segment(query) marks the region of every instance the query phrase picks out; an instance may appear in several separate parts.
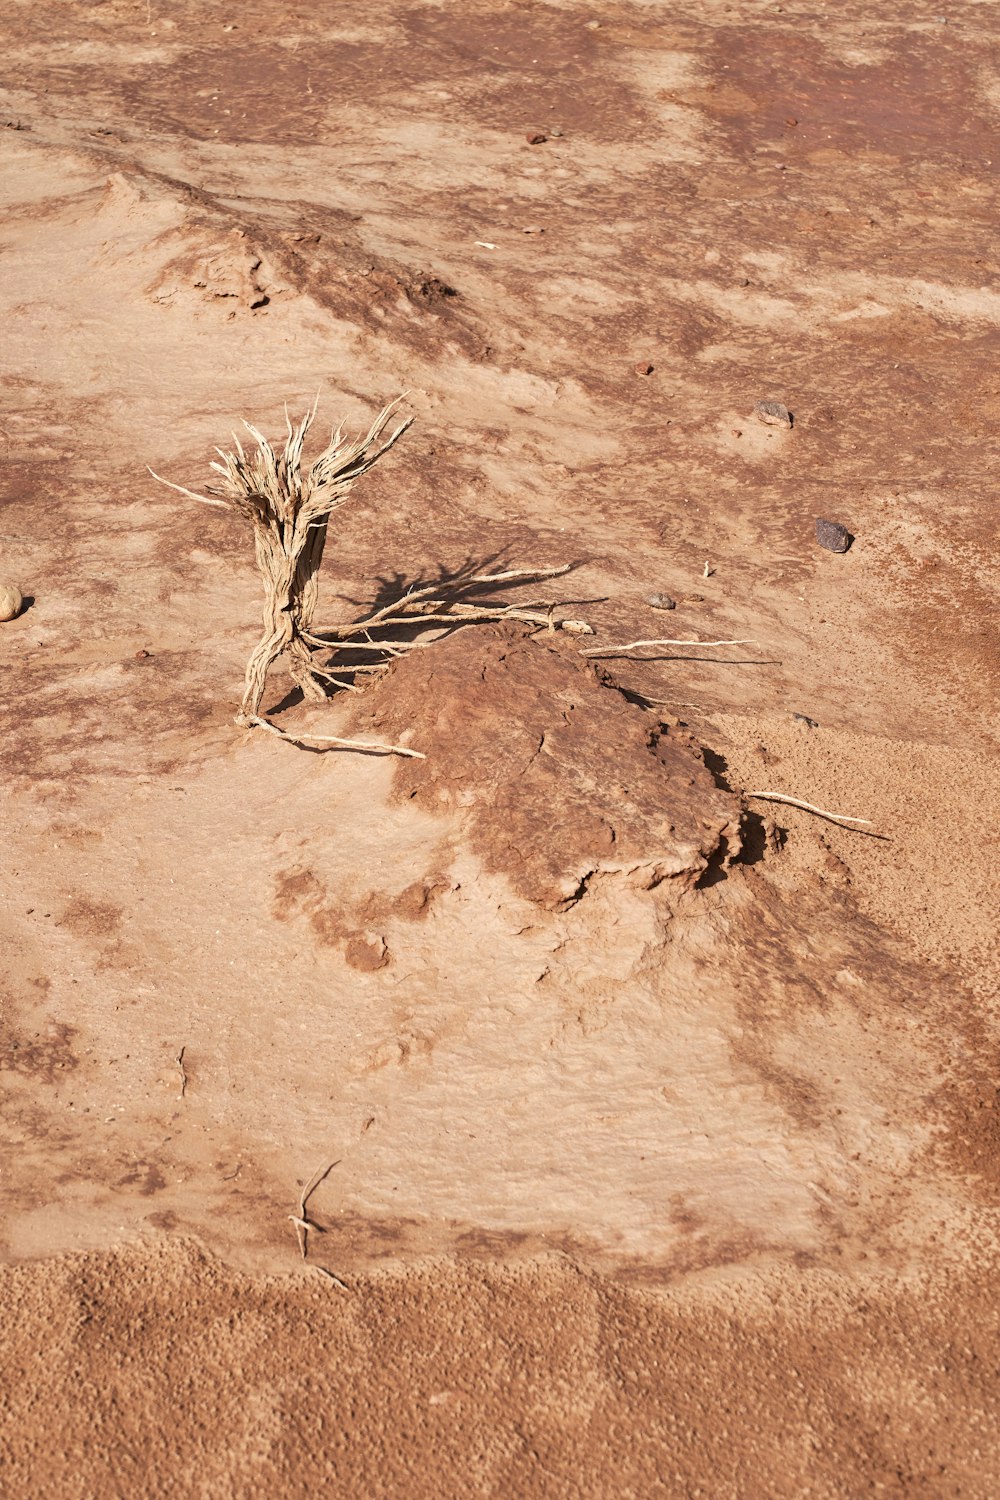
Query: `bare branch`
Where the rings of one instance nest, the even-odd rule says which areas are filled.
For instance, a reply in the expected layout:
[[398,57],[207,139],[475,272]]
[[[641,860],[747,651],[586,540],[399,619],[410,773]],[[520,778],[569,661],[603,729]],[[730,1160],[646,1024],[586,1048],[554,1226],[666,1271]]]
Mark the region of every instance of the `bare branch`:
[[307,1207],[310,1196],[335,1166],[339,1164],[339,1158],[318,1169],[300,1194],[298,1214],[289,1214],[287,1219],[294,1224],[302,1258],[307,1260],[308,1246],[308,1234],[310,1230],[320,1233],[325,1232],[322,1227],[316,1224],[308,1218]]
[[770,792],[744,793],[748,799],[768,801],[785,804],[805,810],[832,821],[865,824],[871,827],[871,820],[841,814],[824,810],[799,799],[787,795]]
[[238,714],[236,722],[246,728],[262,728],[274,735],[300,745],[307,745],[315,743],[324,743],[367,752],[399,755],[405,757],[426,759],[423,753],[402,745],[358,740],[333,736],[317,735],[307,732],[300,735],[288,733],[269,721],[256,715],[244,717]]
[[600,647],[581,649],[580,655],[589,657],[619,653],[641,648],[678,645],[711,647],[744,644],[760,644],[755,639],[723,640],[710,641],[683,639],[653,639]]
[[147,465],[148,471],[155,480],[181,494],[200,503],[211,506],[226,509],[231,509],[224,501],[200,495],[184,487],[167,480],[158,475]]

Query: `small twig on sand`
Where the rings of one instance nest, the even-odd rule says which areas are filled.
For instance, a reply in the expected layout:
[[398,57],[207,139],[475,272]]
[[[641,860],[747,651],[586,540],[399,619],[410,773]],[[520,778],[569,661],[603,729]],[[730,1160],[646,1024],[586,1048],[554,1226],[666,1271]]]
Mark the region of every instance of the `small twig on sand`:
[[333,736],[317,735],[307,732],[300,735],[290,734],[267,720],[255,715],[246,717],[242,722],[249,728],[253,727],[262,728],[279,737],[300,745],[306,745],[314,743],[326,743],[356,750],[375,753],[394,754],[412,758],[426,758],[425,754],[405,746],[378,742],[363,741]]
[[307,1204],[311,1195],[334,1167],[339,1164],[339,1158],[317,1171],[309,1181],[300,1195],[298,1214],[290,1214],[287,1219],[295,1225],[297,1238],[303,1260],[307,1259],[308,1243],[308,1233],[310,1229],[318,1233],[324,1232],[322,1228],[307,1217]]
[[871,820],[854,817],[824,810],[799,799],[787,795],[770,792],[758,793],[744,793],[748,799],[770,801],[789,805],[812,813],[832,821],[863,824],[871,826]]
[[752,639],[707,641],[684,639],[656,639],[581,649],[580,654],[587,657],[609,655],[641,648],[678,645],[711,647],[744,644],[760,644]]
[[702,709],[703,705],[697,703],[683,702],[679,702],[676,700],[663,700],[651,698],[644,694],[637,694],[641,698],[644,705],[655,706],[665,706],[677,708],[685,708]]
[[340,1289],[346,1291],[352,1290],[347,1283],[326,1267],[314,1264],[313,1269],[318,1273],[329,1279]]
[[184,1063],[184,1059],[186,1050],[186,1046],[182,1046],[175,1060],[177,1066],[179,1070],[181,1082],[180,1095],[181,1099],[185,1097],[188,1079]]

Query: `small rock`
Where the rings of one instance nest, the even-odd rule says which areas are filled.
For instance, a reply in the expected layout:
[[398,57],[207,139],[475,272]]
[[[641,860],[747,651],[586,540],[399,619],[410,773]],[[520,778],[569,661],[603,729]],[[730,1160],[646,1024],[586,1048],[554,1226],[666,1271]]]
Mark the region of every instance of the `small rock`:
[[573,635],[595,635],[593,627],[583,620],[573,619],[565,619],[560,622],[560,627],[563,631]]
[[842,524],[829,520],[816,518],[816,539],[820,546],[834,553],[845,553],[850,547],[854,539],[851,533]]
[[0,584],[0,623],[15,619],[20,612],[23,604],[23,598],[18,588],[12,584]]
[[661,593],[654,593],[647,597],[646,602],[652,608],[658,610],[672,610],[676,608],[676,602],[671,596]]
[[531,132],[526,137],[528,145],[536,145],[546,143],[548,138],[546,134],[542,132]]
[[653,374],[655,366],[651,363],[646,361],[640,361],[634,366],[635,374],[642,376],[647,376]]
[[818,722],[803,714],[797,712],[792,714],[793,720],[802,724],[811,730],[819,727]]
[[759,420],[767,425],[791,428],[793,424],[793,416],[782,403],[772,400],[763,400],[755,402],[754,413]]
[[559,127],[551,127],[548,132],[549,136],[554,139],[563,137],[564,133]]

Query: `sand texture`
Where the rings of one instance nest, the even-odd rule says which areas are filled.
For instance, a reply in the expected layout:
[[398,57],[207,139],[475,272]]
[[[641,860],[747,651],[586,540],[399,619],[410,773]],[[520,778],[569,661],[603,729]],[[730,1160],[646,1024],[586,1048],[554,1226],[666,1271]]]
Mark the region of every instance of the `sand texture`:
[[[329,1495],[376,1500],[994,1496],[999,1493],[1000,823],[996,442],[1000,405],[1000,295],[995,188],[1000,46],[988,7],[961,0],[942,19],[903,3],[816,10],[749,3],[313,5],[13,1],[0,19],[0,576],[25,602],[0,628],[0,1491],[13,1497]],[[263,711],[288,734],[404,743],[423,759],[302,746],[232,722],[262,608],[251,537],[240,518],[159,486],[146,468],[197,491],[243,417],[276,438],[318,398],[315,453],[341,418],[356,432],[400,392],[414,423],[332,518],[321,577],[320,622],[350,622],[410,590],[518,567],[569,571],[488,595],[551,619],[398,631],[383,675],[317,704],[275,669]],[[833,822],[762,792],[866,821]]]

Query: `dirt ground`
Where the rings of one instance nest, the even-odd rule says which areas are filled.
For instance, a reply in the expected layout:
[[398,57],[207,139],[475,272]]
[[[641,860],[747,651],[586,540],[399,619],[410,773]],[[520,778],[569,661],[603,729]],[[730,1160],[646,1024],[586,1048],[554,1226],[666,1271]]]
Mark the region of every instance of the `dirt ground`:
[[[0,113],[0,581],[17,583],[27,605],[0,633],[4,857],[0,865],[0,1487],[8,1496],[685,1497],[995,1496],[1000,1490],[1000,1085],[996,484],[1000,373],[996,177],[1000,42],[991,5],[959,0],[941,16],[911,4],[503,3],[283,6],[166,0],[7,0]],[[194,489],[244,416],[276,436],[318,396],[320,422],[360,428],[401,391],[414,424],[335,517],[322,577],[326,621],[468,568],[572,566],[546,589],[595,634],[474,626],[400,659],[365,694],[305,705],[276,671],[264,707],[289,732],[405,739],[425,760],[304,749],[232,723],[261,610],[251,542],[239,520],[157,486],[146,467]],[[816,518],[841,522],[855,539],[842,555],[817,545]],[[330,1167],[309,1197],[306,1263],[291,1220],[312,1177]],[[753,795],[763,791],[867,821],[849,825]],[[756,402],[782,402],[791,423],[762,422]]]

